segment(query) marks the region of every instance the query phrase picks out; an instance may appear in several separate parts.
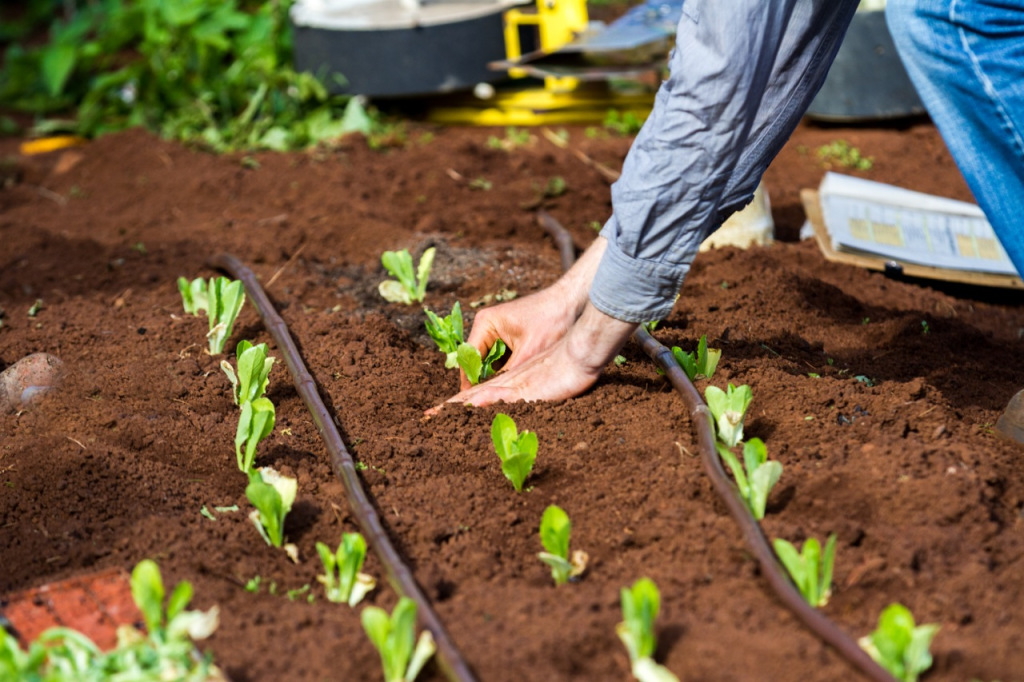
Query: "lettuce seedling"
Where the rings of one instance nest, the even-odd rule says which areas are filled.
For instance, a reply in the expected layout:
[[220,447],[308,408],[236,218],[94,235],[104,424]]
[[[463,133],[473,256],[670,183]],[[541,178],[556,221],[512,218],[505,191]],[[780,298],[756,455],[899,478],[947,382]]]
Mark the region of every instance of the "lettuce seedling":
[[416,615],[417,608],[414,601],[406,597],[402,597],[389,617],[386,611],[378,607],[368,606],[363,609],[361,616],[362,626],[381,656],[385,682],[413,682],[436,648],[432,635],[428,629],[421,632],[414,649],[413,644],[415,637]]
[[743,439],[743,421],[747,410],[752,399],[752,391],[748,385],[743,385],[737,388],[729,382],[726,392],[714,386],[708,386],[705,390],[705,399],[715,421],[718,438],[730,448],[738,444]]
[[386,280],[379,285],[379,291],[382,297],[390,302],[401,303],[408,305],[423,301],[436,250],[433,246],[425,250],[414,272],[412,257],[407,249],[400,251],[385,251],[382,255],[381,259],[383,267],[397,280]]
[[686,374],[691,382],[699,378],[710,379],[713,375],[721,356],[721,350],[708,348],[706,335],[702,335],[698,343],[696,354],[684,352],[678,347],[672,347],[671,351],[677,362]]
[[218,609],[215,605],[208,611],[186,611],[185,608],[192,599],[193,591],[191,584],[186,581],[179,582],[172,591],[165,606],[164,601],[166,593],[159,568],[153,560],[142,560],[133,570],[130,581],[132,596],[141,613],[149,635],[155,642],[164,643],[186,640],[186,636],[192,639],[204,639],[210,636],[218,625]]
[[449,316],[441,318],[427,308],[423,309],[427,316],[426,329],[441,351],[446,354],[445,367],[451,369],[457,366],[462,368],[471,384],[475,385],[496,373],[493,366],[505,353],[507,345],[500,339],[496,340],[484,358],[473,345],[464,342],[464,329],[460,303],[456,302]]
[[495,374],[493,364],[502,358],[506,350],[506,345],[501,339],[497,339],[483,358],[477,349],[469,343],[463,343],[458,346],[456,357],[458,365],[466,374],[471,384],[475,385]]
[[569,549],[571,522],[566,512],[556,505],[549,505],[542,516],[539,531],[542,544],[546,551],[538,554],[538,558],[550,567],[556,585],[561,585],[580,576],[585,570],[589,556],[581,550],[574,551],[570,560]]
[[438,346],[440,350],[446,354],[445,368],[452,369],[458,366],[457,359],[457,349],[464,341],[464,329],[460,303],[456,301],[449,316],[441,318],[427,308],[423,309],[427,317],[426,328],[428,333]]
[[116,648],[105,653],[85,635],[65,627],[50,628],[29,645],[28,651],[21,650],[15,638],[0,627],[0,680],[11,680],[65,682],[112,680],[177,680],[183,682],[203,682],[220,677],[208,657],[197,659],[192,641],[208,637],[218,626],[218,610],[216,606],[205,612],[184,610],[192,596],[192,587],[185,581],[174,588],[165,607],[165,590],[158,567],[150,560],[144,560],[133,569],[130,584],[133,597],[146,625],[147,633],[140,632],[129,624],[118,627]]
[[[236,458],[239,469],[244,473],[250,473],[255,457],[258,444],[270,434],[274,427],[276,414],[273,403],[267,397],[260,397],[242,404],[235,438]],[[242,449],[244,444],[244,454]]]
[[535,461],[538,447],[538,442],[536,433],[528,431],[518,432],[514,420],[506,414],[499,413],[493,418],[491,433],[493,444],[498,455],[501,460],[503,473],[512,483],[517,492],[521,492],[523,483],[531,471]]
[[245,491],[246,497],[256,508],[249,516],[265,541],[270,545],[281,548],[284,543],[284,524],[286,516],[290,511],[297,495],[297,479],[282,475],[269,466],[248,471],[249,481]]
[[246,340],[241,340],[236,348],[236,359],[238,366],[237,373],[227,360],[221,361],[221,368],[226,374],[233,388],[232,393],[235,405],[243,405],[263,396],[269,383],[269,373],[276,358],[267,357],[267,344],[263,343],[255,345]]
[[763,442],[757,438],[753,438],[743,444],[743,454],[744,462],[742,466],[728,447],[721,443],[717,443],[718,452],[733,473],[739,492],[755,519],[763,520],[768,495],[781,476],[783,468],[779,462],[767,460],[767,451]]
[[927,670],[932,664],[932,657],[929,650],[931,642],[940,627],[936,624],[928,624],[917,626],[910,611],[900,604],[894,603],[885,608],[880,616],[877,629],[859,640],[860,646],[881,666],[902,682],[916,682],[920,674]]
[[660,594],[654,582],[645,577],[637,580],[632,587],[623,587],[620,592],[620,601],[624,620],[616,626],[616,633],[627,649],[634,678],[643,682],[678,682],[677,678],[666,668],[654,662],[653,657],[656,647],[654,624],[660,609]]
[[367,546],[362,534],[356,533],[344,533],[336,552],[332,552],[325,543],[317,542],[316,548],[324,567],[325,574],[317,576],[318,581],[324,584],[326,595],[329,601],[337,603],[346,603],[353,608],[377,585],[374,578],[360,571],[366,558]]
[[214,355],[222,353],[226,342],[232,332],[235,321],[245,300],[244,286],[241,281],[231,280],[225,277],[212,278],[206,283],[200,278],[190,282],[181,276],[178,280],[178,286],[186,313],[198,315],[200,311],[205,311],[209,320],[209,331],[207,335],[209,343],[209,352]]
[[794,545],[783,539],[778,538],[773,541],[773,546],[778,557],[789,573],[794,583],[809,604],[816,607],[822,607],[826,605],[830,596],[837,537],[834,533],[827,538],[823,555],[818,539],[812,538],[806,540],[801,551],[797,551]]

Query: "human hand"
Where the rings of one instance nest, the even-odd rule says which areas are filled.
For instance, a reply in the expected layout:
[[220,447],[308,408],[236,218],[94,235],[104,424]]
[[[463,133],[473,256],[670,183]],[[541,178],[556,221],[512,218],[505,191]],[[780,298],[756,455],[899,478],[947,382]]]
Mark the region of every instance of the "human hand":
[[[604,314],[588,303],[582,314],[568,330],[554,341],[511,368],[507,367],[492,379],[472,387],[467,387],[447,401],[481,406],[500,401],[511,402],[519,400],[559,400],[579,395],[595,383],[605,365],[612,359],[636,328],[636,324],[621,321]],[[443,405],[427,411],[428,415],[436,414]]]
[[[474,320],[467,342],[477,348],[483,358],[497,339],[501,339],[512,352],[503,369],[509,372],[529,361],[561,340],[581,314],[587,302],[587,292],[607,243],[603,238],[598,238],[573,266],[553,285],[535,294],[479,311]],[[461,381],[460,390],[467,391],[471,386],[464,372],[460,372]]]

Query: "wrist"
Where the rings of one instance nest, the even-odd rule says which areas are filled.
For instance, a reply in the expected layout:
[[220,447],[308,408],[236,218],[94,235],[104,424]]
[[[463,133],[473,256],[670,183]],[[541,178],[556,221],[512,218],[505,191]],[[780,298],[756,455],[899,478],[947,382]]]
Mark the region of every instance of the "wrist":
[[597,374],[615,357],[638,326],[637,324],[620,320],[605,314],[588,302],[579,318],[566,335],[566,351],[569,356],[569,361],[578,366],[586,368],[590,373]]

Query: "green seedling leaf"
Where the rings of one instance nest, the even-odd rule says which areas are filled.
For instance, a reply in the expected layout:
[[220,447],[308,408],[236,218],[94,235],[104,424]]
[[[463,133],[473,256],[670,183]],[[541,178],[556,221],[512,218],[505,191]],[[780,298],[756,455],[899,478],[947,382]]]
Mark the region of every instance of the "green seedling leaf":
[[207,335],[209,344],[209,352],[213,355],[222,353],[226,342],[230,336],[236,319],[245,300],[244,288],[242,282],[224,277],[211,278],[207,283],[200,278],[190,282],[181,276],[177,282],[186,313],[199,316],[200,311],[206,312],[209,319],[209,331]]
[[410,305],[415,302],[422,302],[425,295],[429,275],[436,252],[436,248],[432,247],[424,251],[417,267],[414,272],[412,257],[407,249],[400,251],[386,251],[382,254],[381,261],[384,268],[397,280],[386,280],[379,285],[379,291],[382,297],[391,302],[400,303]]
[[273,357],[267,357],[267,344],[262,343],[255,346],[246,340],[241,340],[236,348],[236,355],[238,366],[237,373],[227,360],[221,361],[221,367],[227,376],[233,388],[232,394],[236,405],[242,405],[263,396],[269,383],[269,373],[275,360]]
[[677,362],[691,381],[698,379],[710,379],[713,375],[721,356],[721,349],[708,349],[706,335],[702,335],[698,343],[697,353],[683,351],[678,347],[672,347],[671,351]]
[[493,367],[494,363],[502,358],[506,350],[506,345],[501,339],[497,339],[488,352],[486,356],[482,358],[478,350],[470,344],[462,342],[458,347],[456,353],[456,361],[460,368],[465,372],[470,383],[474,385],[494,375],[495,371]]
[[730,449],[722,441],[716,444],[719,454],[734,476],[738,491],[754,518],[759,520],[763,518],[769,493],[780,478],[783,468],[781,464],[775,461],[768,461],[766,448],[760,439],[754,438],[743,444],[743,462],[742,466]]
[[226,342],[232,332],[235,321],[245,300],[244,288],[241,281],[233,281],[223,277],[218,277],[210,280],[208,286],[210,331],[208,333],[210,353],[214,355],[222,353]]
[[182,582],[172,591],[165,612],[163,604],[164,589],[159,570],[151,560],[144,560],[133,570],[131,580],[132,593],[146,625],[146,634],[128,625],[119,626],[117,645],[106,653],[84,635],[66,627],[53,627],[43,633],[23,652],[14,637],[0,627],[0,679],[13,680],[59,682],[113,680],[180,680],[184,682],[198,682],[210,679],[212,666],[209,658],[194,658],[194,645],[190,639],[200,639],[210,635],[217,625],[218,613],[216,606],[205,612],[184,610],[193,593],[190,584]]
[[538,441],[535,433],[528,431],[518,432],[514,420],[506,414],[498,413],[493,419],[491,432],[493,444],[502,464],[502,470],[504,474],[512,483],[517,492],[521,492],[523,483],[531,471],[535,461],[538,448]]
[[910,611],[899,603],[894,603],[885,608],[880,616],[877,629],[859,640],[860,646],[880,665],[902,682],[917,682],[918,676],[932,666],[932,657],[929,650],[931,642],[940,627],[936,624],[928,624],[917,626]]
[[777,556],[789,573],[794,583],[809,604],[816,607],[822,607],[827,604],[831,591],[831,585],[837,538],[833,533],[827,539],[824,554],[822,554],[819,540],[810,537],[804,544],[802,550],[798,552],[794,545],[778,537],[773,543]]
[[130,582],[133,599],[141,612],[148,632],[158,632],[164,624],[163,611],[163,603],[165,595],[165,591],[160,571],[155,562],[151,560],[142,560],[133,570]]
[[620,592],[620,597],[623,619],[616,627],[616,633],[625,646],[629,655],[633,677],[643,682],[677,682],[677,678],[669,670],[652,661],[656,646],[654,627],[660,608],[660,594],[654,582],[647,577],[638,579],[631,587],[623,587]]
[[354,608],[376,585],[375,578],[360,572],[365,559],[367,548],[365,540],[359,533],[345,533],[336,551],[332,553],[325,543],[316,542],[316,549],[326,572],[316,578],[325,586],[326,596],[330,602],[345,603]]
[[137,564],[132,573],[130,583],[133,599],[142,614],[150,640],[161,645],[168,645],[174,642],[184,642],[190,639],[206,639],[216,628],[219,620],[217,607],[213,607],[208,611],[185,611],[194,593],[191,584],[185,580],[174,587],[164,607],[165,590],[160,571],[155,562],[147,559]]
[[743,385],[737,388],[729,382],[726,392],[714,386],[708,386],[705,390],[705,398],[715,422],[718,438],[730,448],[736,446],[743,438],[743,421],[747,410],[752,399],[752,391],[748,385]]
[[189,282],[185,277],[179,277],[177,281],[178,288],[183,300],[183,305],[186,313],[198,316],[200,311],[206,312],[209,308],[209,304],[206,281],[201,278],[198,278]]
[[426,328],[428,333],[442,352],[446,354],[445,368],[453,369],[458,366],[457,354],[459,346],[463,344],[464,338],[463,320],[460,303],[456,301],[449,316],[441,318],[427,308],[423,309],[427,317]]
[[552,568],[553,579],[557,585],[562,585],[580,575],[584,572],[588,558],[587,553],[580,551],[574,552],[571,561],[569,554],[569,545],[571,530],[571,522],[566,512],[556,505],[549,505],[543,514],[539,531],[542,544],[546,551],[538,554],[539,559]]
[[410,598],[402,597],[389,617],[384,610],[374,606],[368,606],[362,610],[361,619],[364,630],[379,653],[381,658],[385,682],[413,682],[436,649],[431,632],[425,630],[420,634],[414,650],[416,611],[416,604]]
[[780,478],[783,468],[781,464],[775,461],[768,461],[766,448],[763,442],[757,438],[753,438],[744,443],[743,449],[744,461],[750,486],[749,491],[748,505],[757,520],[763,519],[769,493]]
[[[275,409],[273,403],[264,396],[242,404],[235,439],[237,465],[243,473],[250,473],[255,457],[258,444],[268,436],[273,429],[275,422]],[[242,449],[244,444],[244,454]]]
[[266,542],[275,547],[282,547],[284,542],[284,522],[294,503],[297,493],[297,480],[283,475],[269,467],[248,471],[249,483],[245,491],[247,499],[257,508],[249,516]]

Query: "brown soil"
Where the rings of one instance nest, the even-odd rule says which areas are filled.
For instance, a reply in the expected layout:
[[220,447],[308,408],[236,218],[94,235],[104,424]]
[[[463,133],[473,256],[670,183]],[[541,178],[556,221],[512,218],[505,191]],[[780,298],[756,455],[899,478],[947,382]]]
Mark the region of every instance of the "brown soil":
[[[583,397],[556,403],[447,408],[428,421],[422,411],[456,392],[457,380],[424,333],[420,311],[384,303],[377,294],[382,250],[439,248],[426,304],[441,312],[508,288],[525,295],[559,276],[557,252],[534,218],[541,202],[585,246],[610,210],[608,185],[592,169],[543,140],[510,153],[486,147],[493,130],[412,128],[408,147],[379,153],[352,139],[335,151],[216,157],[161,141],[141,131],[107,136],[81,149],[29,158],[17,157],[17,141],[0,142],[5,159],[0,205],[0,370],[33,351],[53,352],[70,370],[64,389],[33,410],[0,416],[0,595],[155,557],[169,579],[194,582],[197,607],[221,606],[222,626],[206,645],[234,681],[379,680],[381,668],[353,610],[323,599],[314,544],[356,529],[315,428],[282,366],[274,367],[269,395],[277,406],[278,424],[257,460],[299,477],[299,499],[285,530],[302,554],[298,566],[264,543],[246,517],[245,482],[232,456],[236,414],[218,359],[205,353],[206,320],[183,315],[175,278],[213,275],[203,264],[215,252],[229,251],[252,265],[287,321],[340,424],[391,535],[481,681],[628,679],[626,652],[616,637],[619,588],[646,574],[662,591],[658,658],[686,681],[857,679],[857,674],[778,605],[704,473],[684,406],[636,347]],[[839,537],[835,592],[824,612],[855,637],[871,631],[883,606],[899,600],[922,622],[940,623],[929,680],[1020,680],[1024,670],[1023,450],[993,437],[991,428],[1009,397],[1024,385],[1024,307],[1021,294],[890,279],[881,274],[825,263],[813,243],[795,241],[803,217],[797,191],[818,185],[823,172],[815,147],[842,137],[876,160],[867,177],[967,200],[968,192],[933,127],[919,122],[903,128],[800,128],[766,176],[781,243],[748,251],[729,249],[700,255],[674,312],[655,332],[662,343],[692,348],[702,333],[724,352],[716,384],[749,383],[755,393],[746,435],[761,437],[785,469],[764,524],[770,538]],[[537,556],[539,515],[555,501],[574,519],[573,547],[589,552],[591,567],[580,583],[555,589]],[[517,495],[503,477],[489,439],[490,421],[499,410],[539,435],[541,451],[527,491]],[[589,138],[570,128],[572,144],[612,167],[620,164],[630,140]],[[270,340],[252,306],[245,307],[232,339]],[[542,201],[541,190],[554,175],[566,179],[567,194]],[[383,584],[368,600],[390,609],[397,596]],[[241,511],[204,519],[199,509],[238,504]],[[315,600],[286,597],[309,584]],[[242,588],[255,575],[263,580],[258,594]],[[493,183],[489,191],[468,187],[479,176]],[[371,556],[366,569],[381,578],[381,565]],[[38,298],[44,305],[34,318],[26,313]],[[424,679],[442,678],[432,664]]]

